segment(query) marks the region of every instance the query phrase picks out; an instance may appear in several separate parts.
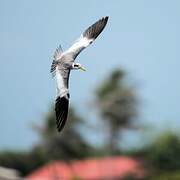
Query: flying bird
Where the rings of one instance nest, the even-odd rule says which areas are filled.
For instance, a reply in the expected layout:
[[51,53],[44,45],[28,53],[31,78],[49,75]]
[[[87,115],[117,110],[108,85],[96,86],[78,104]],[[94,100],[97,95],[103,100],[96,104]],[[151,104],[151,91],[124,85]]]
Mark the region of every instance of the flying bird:
[[56,77],[56,86],[57,92],[55,104],[55,108],[56,120],[57,128],[59,132],[63,129],[67,119],[68,114],[69,102],[69,97],[70,99],[68,86],[69,82],[69,77],[71,70],[81,70],[85,71],[85,69],[80,63],[76,63],[74,62],[79,53],[94,41],[103,30],[107,24],[108,18],[107,16],[102,18],[89,27],[83,32],[78,40],[67,50],[63,52],[61,46],[59,46],[56,50],[54,54],[50,72],[52,73],[52,75]]

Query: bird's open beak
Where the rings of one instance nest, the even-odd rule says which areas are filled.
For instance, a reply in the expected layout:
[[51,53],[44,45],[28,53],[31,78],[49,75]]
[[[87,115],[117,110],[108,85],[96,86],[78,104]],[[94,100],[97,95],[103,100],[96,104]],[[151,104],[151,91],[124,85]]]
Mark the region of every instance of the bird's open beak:
[[87,70],[83,67],[80,67],[80,70],[85,71]]

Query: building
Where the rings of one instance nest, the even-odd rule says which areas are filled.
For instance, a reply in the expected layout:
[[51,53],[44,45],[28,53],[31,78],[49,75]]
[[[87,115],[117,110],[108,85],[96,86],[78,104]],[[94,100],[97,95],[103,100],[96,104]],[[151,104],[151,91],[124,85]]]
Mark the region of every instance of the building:
[[20,180],[21,179],[17,170],[12,169],[3,167],[0,167],[0,180]]
[[68,162],[56,161],[52,162],[36,170],[27,176],[25,179],[30,180],[70,180],[74,179],[81,180],[118,180],[126,178],[124,177],[128,177],[130,176],[135,178],[133,179],[143,179],[144,175],[144,172],[141,166],[141,162],[137,160],[129,157],[123,156],[119,156],[121,157],[111,157],[82,160],[74,161],[67,163]]

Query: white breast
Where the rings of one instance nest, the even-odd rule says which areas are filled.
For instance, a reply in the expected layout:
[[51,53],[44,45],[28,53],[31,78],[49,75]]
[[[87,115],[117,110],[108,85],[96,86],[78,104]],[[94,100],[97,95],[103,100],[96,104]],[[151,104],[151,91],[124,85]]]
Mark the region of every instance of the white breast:
[[63,78],[58,69],[57,67],[56,72],[56,78],[57,92],[57,96],[63,97],[64,96],[68,93],[68,89],[65,87]]

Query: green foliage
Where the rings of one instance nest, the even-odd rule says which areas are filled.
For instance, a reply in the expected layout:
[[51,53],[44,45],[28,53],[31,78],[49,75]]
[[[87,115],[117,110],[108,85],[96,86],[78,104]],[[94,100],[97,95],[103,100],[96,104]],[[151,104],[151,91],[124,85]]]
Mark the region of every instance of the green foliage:
[[175,134],[171,132],[164,132],[148,147],[147,152],[147,158],[152,165],[156,170],[159,169],[160,171],[164,171],[169,170],[169,171],[173,170],[177,170],[180,169],[180,138]]
[[69,118],[66,126],[62,132],[58,134],[56,127],[56,122],[54,114],[54,109],[53,111],[52,107],[45,117],[45,124],[39,127],[36,127],[36,130],[40,136],[40,143],[38,144],[32,149],[27,152],[0,152],[0,165],[3,166],[16,169],[20,171],[22,175],[26,175],[33,170],[52,160],[67,160],[83,158],[91,155],[91,153],[95,150],[86,142],[78,131],[78,126],[83,125],[83,121],[75,112],[71,107],[69,114]]
[[41,134],[42,140],[42,148],[45,149],[46,153],[47,153],[49,158],[52,159],[61,159],[66,160],[80,158],[87,157],[92,149],[91,147],[83,138],[79,133],[78,128],[84,124],[84,121],[75,113],[74,109],[70,108],[68,120],[65,127],[61,133],[57,132],[56,123],[56,121],[53,110],[50,111],[45,118],[45,122],[46,122],[43,128],[38,128],[40,129],[39,133]]
[[35,169],[43,164],[47,161],[45,154],[43,154],[42,150],[38,148],[34,148],[32,151],[28,152],[15,152],[5,151],[0,153],[0,165],[2,166],[11,168],[19,170],[21,173],[21,175],[24,175],[28,173],[34,169]]
[[105,120],[109,128],[109,138],[110,136],[108,143],[109,149],[113,155],[116,153],[118,149],[118,145],[119,135],[122,129],[130,129],[135,127],[135,125],[134,120],[137,114],[137,102],[135,92],[133,88],[129,86],[125,83],[125,75],[124,71],[118,69],[118,70],[113,71],[111,75],[98,87],[96,92],[97,98],[96,102],[102,116],[102,119]]
[[99,87],[97,89],[97,96],[100,100],[101,99],[110,94],[118,89],[119,85],[121,85],[123,79],[125,74],[122,70],[116,70],[114,71],[113,71],[109,78]]
[[148,177],[145,179],[152,180],[179,180],[180,178],[180,138],[178,134],[174,132],[169,131],[165,131],[160,133],[160,135],[156,136],[153,141],[141,149],[129,152],[128,156],[129,155],[138,157],[144,160],[144,164],[145,172],[146,170]]
[[168,172],[162,173],[159,175],[153,176],[150,178],[147,179],[150,180],[180,180],[180,171],[176,171],[178,172]]
[[[23,175],[27,174],[33,170],[52,160],[63,160],[68,161],[74,159],[78,159],[87,157],[92,156],[102,156],[107,155],[107,147],[98,149],[95,147],[93,148],[83,137],[80,133],[79,129],[85,127],[86,123],[82,118],[77,115],[74,109],[70,108],[68,120],[65,127],[62,132],[58,133],[56,127],[56,120],[54,111],[54,107],[51,107],[49,111],[44,118],[42,126],[35,126],[36,130],[40,137],[39,143],[34,147],[27,152],[0,152],[0,165],[7,167],[16,169],[20,171]],[[102,85],[97,88],[97,103],[98,107],[101,112],[103,119],[106,119],[108,121],[104,121],[105,125],[110,128],[109,135],[110,133],[110,139],[106,141],[108,141],[112,154],[116,154],[118,145],[118,136],[121,129],[133,127],[133,123],[132,119],[136,116],[136,99],[134,93],[134,89],[126,85],[125,80],[125,73],[121,70],[115,70],[110,76]],[[109,132],[105,132],[106,134]]]

